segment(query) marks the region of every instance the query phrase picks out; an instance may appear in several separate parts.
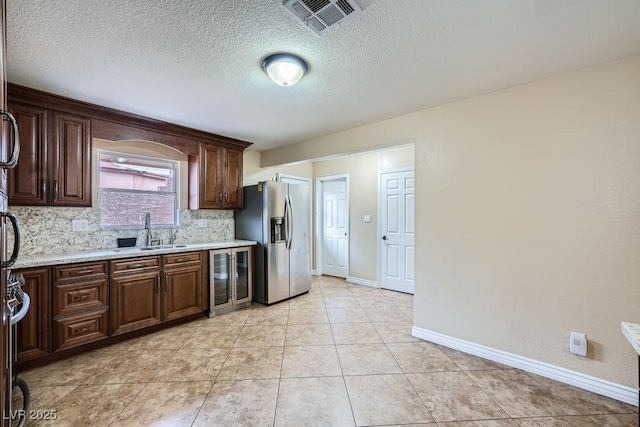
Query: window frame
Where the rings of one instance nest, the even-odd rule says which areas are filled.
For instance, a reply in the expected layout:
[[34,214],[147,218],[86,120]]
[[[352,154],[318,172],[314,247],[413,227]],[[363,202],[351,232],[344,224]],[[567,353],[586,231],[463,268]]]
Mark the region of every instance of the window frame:
[[[144,224],[132,225],[134,224],[124,225],[106,225],[102,224],[102,194],[103,190],[113,193],[165,194],[174,194],[174,204],[173,208],[174,214],[174,224],[161,224],[153,223],[153,216],[152,223],[154,228],[172,228],[180,225],[179,207],[180,201],[180,162],[177,160],[160,157],[149,156],[109,150],[97,149],[97,189],[98,209],[100,213],[100,229],[111,230],[135,230],[144,229]],[[103,154],[132,159],[140,159],[166,163],[172,166],[174,192],[163,192],[143,190],[129,189],[107,188],[103,189],[101,185],[100,170],[101,166],[101,157]]]

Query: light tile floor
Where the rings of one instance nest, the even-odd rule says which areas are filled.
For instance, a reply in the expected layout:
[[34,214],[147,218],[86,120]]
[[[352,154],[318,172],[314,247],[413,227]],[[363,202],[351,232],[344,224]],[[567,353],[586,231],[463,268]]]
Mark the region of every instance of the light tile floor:
[[308,294],[267,307],[257,304],[248,309],[209,319],[203,319],[101,349],[20,374],[30,384],[33,410],[56,410],[58,417],[55,421],[36,421],[30,425],[81,426],[316,426],[418,425],[450,426],[639,426],[636,407],[411,337],[413,296],[355,285],[330,277],[314,278],[313,289]]

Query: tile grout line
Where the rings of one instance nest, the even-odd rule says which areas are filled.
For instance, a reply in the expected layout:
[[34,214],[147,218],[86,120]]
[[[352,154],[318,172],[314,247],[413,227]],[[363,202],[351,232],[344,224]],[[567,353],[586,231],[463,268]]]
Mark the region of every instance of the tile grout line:
[[[282,375],[284,363],[286,347],[289,325],[289,319],[290,311],[287,314],[287,321],[285,327],[285,337],[284,342],[282,348],[282,356],[280,368],[280,372],[278,378],[278,385],[276,395],[276,400],[274,408],[272,426],[275,427],[277,416],[278,408],[278,404],[280,400],[280,394],[282,379]],[[290,301],[288,309],[290,310]]]

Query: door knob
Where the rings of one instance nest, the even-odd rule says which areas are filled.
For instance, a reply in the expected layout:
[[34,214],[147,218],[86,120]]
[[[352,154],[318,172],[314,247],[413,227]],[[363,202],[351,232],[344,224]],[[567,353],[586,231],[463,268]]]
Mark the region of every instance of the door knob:
[[382,236],[382,240],[387,240],[387,237],[386,236]]

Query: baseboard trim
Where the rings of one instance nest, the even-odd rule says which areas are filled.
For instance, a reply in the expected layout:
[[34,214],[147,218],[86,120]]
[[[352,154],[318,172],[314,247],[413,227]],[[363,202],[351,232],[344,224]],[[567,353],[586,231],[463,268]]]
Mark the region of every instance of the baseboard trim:
[[320,276],[321,274],[316,270],[312,270],[311,274],[314,276]]
[[617,400],[633,405],[638,406],[639,402],[638,390],[626,386],[601,379],[578,372],[496,349],[449,336],[414,326],[412,330],[412,336],[424,340],[500,363],[583,389]]
[[350,283],[356,284],[377,288],[379,287],[377,282],[365,279],[349,276],[347,276],[346,281]]

